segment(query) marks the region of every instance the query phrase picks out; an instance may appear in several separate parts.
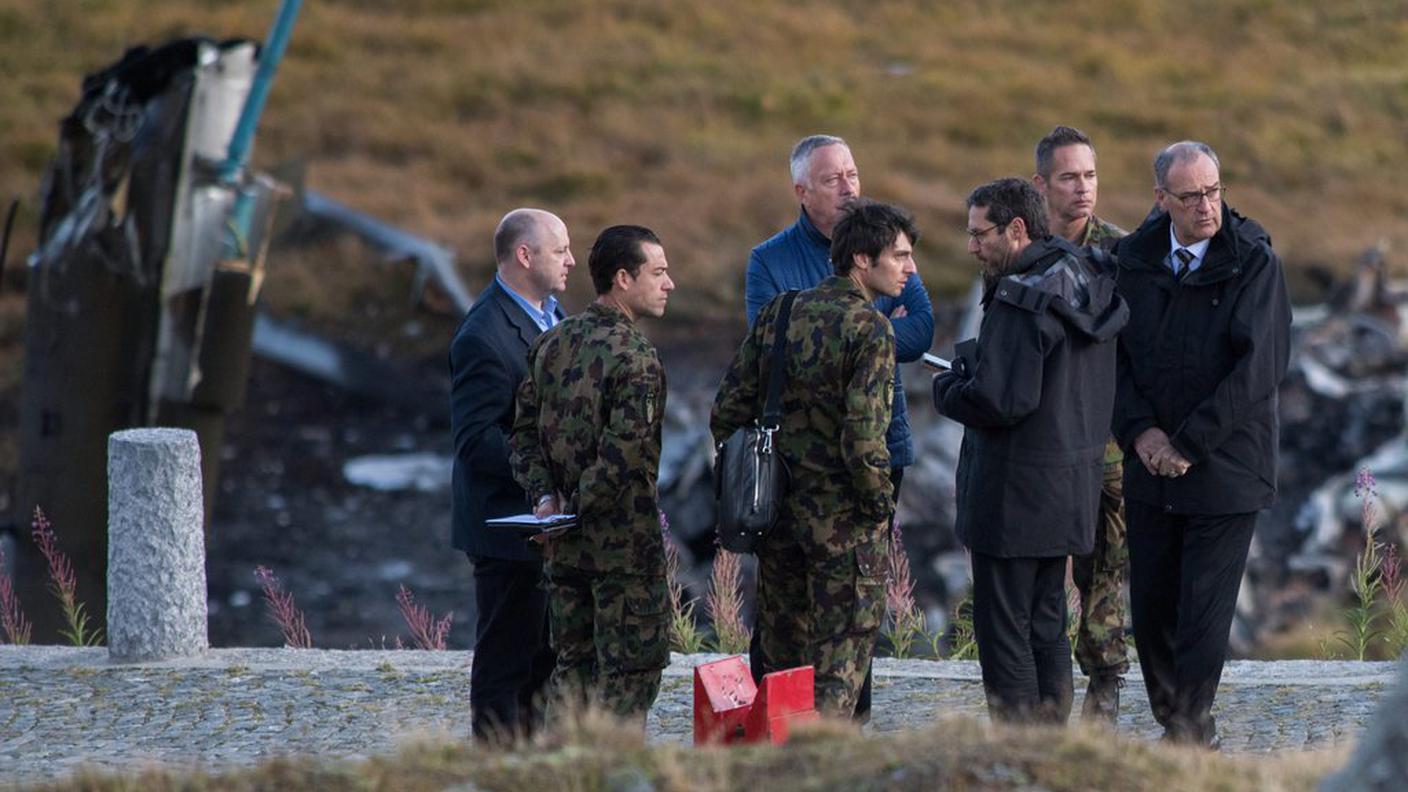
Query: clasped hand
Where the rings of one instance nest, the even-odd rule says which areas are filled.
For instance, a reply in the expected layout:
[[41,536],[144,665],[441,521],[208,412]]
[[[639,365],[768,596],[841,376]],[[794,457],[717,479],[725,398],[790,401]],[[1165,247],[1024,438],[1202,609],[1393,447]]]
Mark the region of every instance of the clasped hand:
[[1147,471],[1152,475],[1174,478],[1184,475],[1192,465],[1189,461],[1173,447],[1164,431],[1156,427],[1152,427],[1139,434],[1134,443],[1134,449]]

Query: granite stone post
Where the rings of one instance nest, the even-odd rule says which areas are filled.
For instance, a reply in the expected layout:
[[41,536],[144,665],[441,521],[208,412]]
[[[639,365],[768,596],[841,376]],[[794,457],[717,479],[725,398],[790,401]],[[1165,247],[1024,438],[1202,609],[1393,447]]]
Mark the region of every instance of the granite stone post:
[[196,433],[186,429],[144,428],[114,432],[108,440],[108,599],[107,620],[109,656],[113,661],[145,661],[199,654],[208,648],[202,485],[199,447]]

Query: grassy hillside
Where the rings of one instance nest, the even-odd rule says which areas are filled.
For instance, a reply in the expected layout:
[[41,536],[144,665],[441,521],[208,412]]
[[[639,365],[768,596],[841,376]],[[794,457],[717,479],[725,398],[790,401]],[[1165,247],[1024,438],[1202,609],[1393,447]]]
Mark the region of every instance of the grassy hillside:
[[[789,145],[802,134],[827,130],[852,141],[866,194],[907,204],[921,219],[921,272],[936,291],[954,290],[972,275],[961,231],[961,198],[980,180],[1032,171],[1031,145],[1055,123],[1074,123],[1095,137],[1101,156],[1102,214],[1123,225],[1137,224],[1151,201],[1149,163],[1158,146],[1194,136],[1220,149],[1232,204],[1265,223],[1289,263],[1343,265],[1379,236],[1408,247],[1408,194],[1399,181],[1408,153],[1408,5],[1396,0],[1327,3],[1310,0],[1075,0],[1071,2],[843,0],[824,2],[556,0],[308,0],[271,99],[256,155],[262,166],[304,157],[316,189],[456,247],[474,286],[490,272],[488,235],[503,210],[524,203],[556,210],[569,222],[580,259],[601,225],[628,221],[652,225],[663,235],[680,283],[675,309],[696,318],[740,315],[741,272],[749,247],[790,221],[795,212],[784,161]],[[76,99],[81,75],[115,59],[126,46],[195,33],[263,38],[277,0],[6,0],[0,20],[0,187],[32,198],[54,143],[56,123]],[[18,238],[21,253],[33,235],[32,215]],[[584,276],[574,285],[574,305],[589,292]],[[278,279],[266,294],[280,300]]]

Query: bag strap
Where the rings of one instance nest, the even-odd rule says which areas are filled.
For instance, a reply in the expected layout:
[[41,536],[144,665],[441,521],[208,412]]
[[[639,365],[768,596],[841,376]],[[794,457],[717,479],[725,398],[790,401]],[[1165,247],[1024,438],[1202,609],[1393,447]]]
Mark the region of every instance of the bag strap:
[[783,416],[780,403],[780,394],[785,380],[786,352],[786,337],[790,321],[790,314],[793,301],[798,294],[798,290],[790,290],[784,293],[776,321],[768,386],[762,417],[762,428],[775,430],[779,427]]

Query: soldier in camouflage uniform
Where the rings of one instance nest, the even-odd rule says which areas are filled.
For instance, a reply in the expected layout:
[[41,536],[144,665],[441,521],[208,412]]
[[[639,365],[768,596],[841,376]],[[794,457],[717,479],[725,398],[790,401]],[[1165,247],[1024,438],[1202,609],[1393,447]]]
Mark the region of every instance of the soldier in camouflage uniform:
[[[815,668],[815,703],[820,711],[836,717],[852,717],[885,610],[886,561],[893,504],[886,431],[890,422],[895,360],[893,328],[871,303],[880,295],[899,296],[915,268],[911,248],[918,235],[911,216],[896,207],[861,200],[844,215],[834,230],[830,253],[835,275],[796,296],[786,337],[787,371],[781,402],[784,417],[775,441],[792,475],[778,524],[759,546],[758,625],[765,673],[808,664]],[[714,407],[710,429],[717,443],[761,415],[781,298],[764,305],[722,382]]]
[[[1129,566],[1122,487],[1124,455],[1112,437],[1106,444],[1103,485],[1093,553],[1072,557],[1072,576],[1081,598],[1075,658],[1089,680],[1082,716],[1114,722],[1118,714],[1119,690],[1129,666],[1125,641],[1125,608],[1123,597]],[[1074,128],[1059,125],[1036,145],[1034,185],[1044,198],[1051,232],[1077,245],[1109,252],[1126,231],[1095,216],[1098,188],[1095,151],[1089,138]]]
[[661,243],[652,231],[638,226],[614,226],[603,231],[590,251],[589,268],[598,298],[584,311],[565,320],[538,338],[529,351],[529,372],[517,393],[517,411],[511,443],[513,473],[541,516],[561,512],[577,514],[577,525],[544,542],[552,643],[557,653],[549,715],[566,700],[593,696],[621,717],[643,719],[659,691],[661,670],[668,664],[668,597],[656,491],[666,387],[665,375],[654,348],[634,324],[637,316],[662,316],[673,285]]

